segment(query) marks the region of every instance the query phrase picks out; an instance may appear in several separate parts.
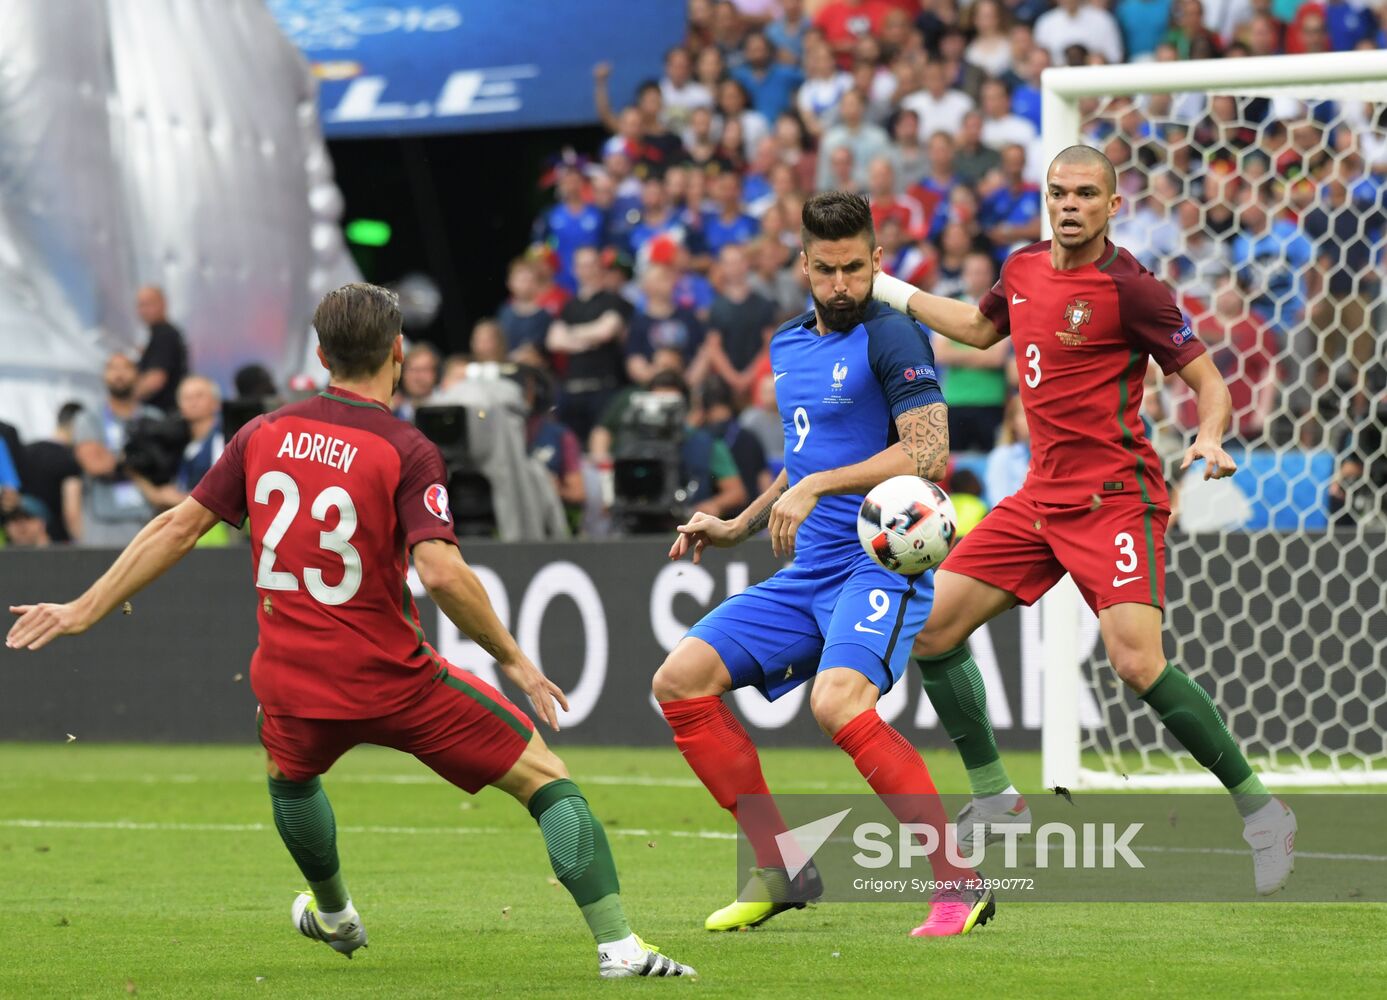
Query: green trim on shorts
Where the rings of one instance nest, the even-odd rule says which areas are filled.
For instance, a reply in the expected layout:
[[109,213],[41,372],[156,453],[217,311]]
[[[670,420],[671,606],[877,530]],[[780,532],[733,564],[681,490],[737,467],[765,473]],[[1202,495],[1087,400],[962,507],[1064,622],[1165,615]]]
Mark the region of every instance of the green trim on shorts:
[[1134,366],[1143,356],[1142,352],[1133,349],[1130,353],[1119,380],[1119,400],[1116,416],[1121,432],[1121,445],[1133,459],[1135,474],[1145,509],[1143,515],[1143,524],[1148,562],[1148,573],[1150,589],[1150,604],[1159,608],[1163,607],[1159,598],[1152,514],[1156,507],[1149,494],[1144,475],[1146,464],[1144,457],[1136,450],[1133,434],[1122,418],[1128,401],[1128,378]]
[[1162,607],[1159,596],[1153,527],[1152,522],[1152,513],[1155,508],[1153,504],[1147,503],[1143,515],[1143,524],[1148,562],[1148,572],[1152,605],[1160,608]]
[[531,729],[507,709],[484,692],[470,686],[463,680],[451,674],[446,674],[441,679],[444,684],[461,692],[480,704],[507,724],[523,739],[527,741],[533,736]]
[[436,679],[440,679],[447,674],[447,669],[433,649],[428,645],[425,634],[420,625],[416,623],[417,609],[406,577],[402,586],[402,604],[399,610],[405,622],[416,635],[418,642],[414,655],[423,651],[437,668]]

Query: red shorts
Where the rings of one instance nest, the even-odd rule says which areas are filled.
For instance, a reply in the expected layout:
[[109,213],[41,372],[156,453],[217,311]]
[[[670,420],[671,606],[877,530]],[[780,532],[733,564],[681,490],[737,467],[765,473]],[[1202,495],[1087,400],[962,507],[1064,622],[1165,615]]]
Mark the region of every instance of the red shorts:
[[1097,611],[1120,603],[1139,603],[1163,607],[1165,591],[1164,539],[1170,511],[1131,499],[1073,506],[1036,502],[1022,491],[1001,501],[950,553],[940,568],[970,577],[1011,592],[1023,606],[1032,604],[1068,572],[1092,610]]
[[426,694],[408,707],[388,716],[360,719],[314,719],[258,713],[259,737],[272,760],[290,781],[304,782],[327,771],[342,754],[361,743],[377,744],[410,753],[454,785],[472,794],[505,775],[523,753],[534,731],[533,722],[501,693],[470,673],[448,664],[446,673],[430,681]]

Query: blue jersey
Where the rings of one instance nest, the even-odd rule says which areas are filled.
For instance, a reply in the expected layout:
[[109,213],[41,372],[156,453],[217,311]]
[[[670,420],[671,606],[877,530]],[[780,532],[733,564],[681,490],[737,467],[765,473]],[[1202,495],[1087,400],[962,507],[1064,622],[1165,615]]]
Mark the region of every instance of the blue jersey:
[[603,233],[604,218],[602,211],[592,205],[584,205],[576,214],[562,203],[551,208],[541,216],[536,226],[535,236],[538,241],[548,243],[557,253],[560,260],[560,269],[556,277],[557,282],[570,292],[577,288],[572,273],[573,256],[579,248],[599,246]]
[[[809,474],[862,462],[887,447],[896,437],[894,417],[915,407],[944,402],[928,337],[923,326],[875,301],[869,307],[864,321],[848,333],[817,334],[813,310],[780,326],[771,339],[770,354],[778,406],[785,435],[785,463],[791,487]],[[861,554],[855,525],[862,495],[824,495],[796,534],[796,564],[828,566]]]
[[729,223],[724,221],[719,212],[704,212],[702,224],[703,240],[708,253],[716,256],[724,246],[745,243],[754,238],[760,230],[760,224],[756,219],[746,214],[740,214]]

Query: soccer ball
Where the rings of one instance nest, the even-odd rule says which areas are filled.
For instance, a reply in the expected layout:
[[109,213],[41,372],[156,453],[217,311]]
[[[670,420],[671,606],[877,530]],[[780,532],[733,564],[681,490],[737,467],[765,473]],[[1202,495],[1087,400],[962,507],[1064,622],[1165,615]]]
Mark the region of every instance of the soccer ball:
[[874,487],[864,498],[858,517],[859,540],[867,554],[886,569],[908,576],[914,576],[937,567],[949,553],[956,536],[957,515],[947,494],[936,484],[912,475],[902,475],[887,480]]

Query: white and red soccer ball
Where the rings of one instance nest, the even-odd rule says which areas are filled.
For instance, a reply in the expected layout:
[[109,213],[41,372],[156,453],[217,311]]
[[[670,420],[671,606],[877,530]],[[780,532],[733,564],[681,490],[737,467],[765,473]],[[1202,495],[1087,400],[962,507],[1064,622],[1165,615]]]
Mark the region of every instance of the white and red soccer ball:
[[908,576],[917,575],[937,567],[949,552],[956,537],[957,516],[949,496],[936,484],[912,475],[902,475],[887,480],[874,487],[865,497],[858,514],[858,536],[864,549],[882,568]]

